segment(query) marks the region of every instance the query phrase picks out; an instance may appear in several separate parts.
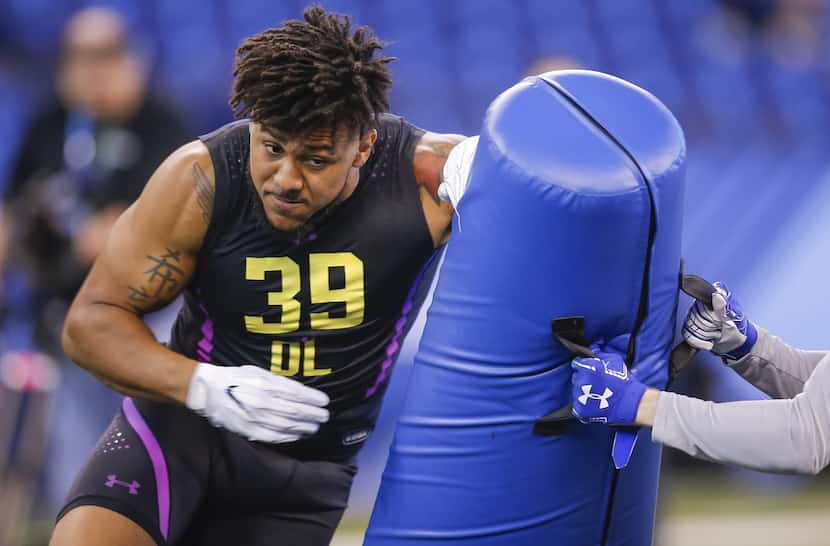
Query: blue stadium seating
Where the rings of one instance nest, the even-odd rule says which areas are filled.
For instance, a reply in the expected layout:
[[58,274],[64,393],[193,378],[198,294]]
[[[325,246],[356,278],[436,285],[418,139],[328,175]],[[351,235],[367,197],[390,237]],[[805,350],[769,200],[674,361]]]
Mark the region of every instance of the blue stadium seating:
[[529,35],[533,41],[533,50],[538,57],[553,57],[564,56],[574,59],[584,68],[599,69],[605,66],[606,53],[589,29],[576,26],[571,27],[549,28],[540,26],[531,28]]
[[505,2],[501,0],[456,0],[447,4],[447,8],[454,12],[459,23],[458,29],[465,29],[470,25],[487,24],[508,27],[517,27],[520,21],[519,4],[512,2]]
[[19,49],[22,54],[37,62],[54,57],[61,39],[64,22],[73,9],[65,2],[56,3],[50,0],[6,0],[2,14],[2,18],[6,23],[4,31],[8,33],[7,38],[14,48]]
[[765,65],[765,82],[772,102],[786,127],[792,136],[808,137],[812,139],[823,138],[827,133],[827,128],[830,121],[830,105],[827,100],[827,84],[816,66],[805,66],[795,63],[785,64],[777,59],[771,59]]
[[285,3],[266,0],[240,0],[233,2],[234,9],[225,10],[225,22],[227,26],[228,38],[234,48],[246,38],[269,28],[279,27],[285,19],[297,19],[300,15],[300,11]]
[[527,15],[528,24],[532,26],[537,25],[554,28],[565,26],[571,26],[588,27],[590,23],[590,14],[589,3],[582,0],[558,0],[554,2],[547,0],[524,0],[524,10]]
[[0,153],[0,200],[6,194],[7,184],[9,180],[10,172],[13,167],[12,162],[23,135],[20,128],[24,124],[28,110],[32,107],[27,102],[28,97],[24,86],[19,81],[0,72],[0,102],[3,106],[0,110],[0,139],[3,143],[3,153]]
[[[498,92],[522,78],[535,60],[567,55],[589,68],[613,72],[650,90],[678,114],[690,130],[692,144],[705,152],[689,161],[690,176],[695,177],[693,187],[710,188],[712,177],[737,187],[762,175],[763,154],[785,141],[815,151],[827,140],[824,129],[830,117],[828,90],[819,65],[791,66],[759,51],[757,42],[737,43],[731,29],[718,18],[718,0],[556,0],[456,0],[450,3],[437,0],[322,0],[324,8],[351,14],[355,24],[370,24],[388,44],[387,52],[400,58],[392,65],[395,83],[391,94],[392,108],[429,129],[471,133],[477,131],[484,108]],[[200,131],[231,118],[226,103],[230,86],[233,51],[245,37],[290,18],[299,18],[306,2],[299,0],[217,0],[212,2],[152,0],[6,0],[0,27],[0,45],[6,58],[42,69],[28,71],[40,92],[14,96],[6,80],[0,77],[0,93],[5,107],[0,118],[0,134],[6,142],[15,142],[25,112],[48,88],[52,65],[42,62],[55,54],[64,21],[74,9],[89,5],[110,5],[123,12],[131,29],[148,36],[156,45],[155,86],[172,94]],[[723,211],[712,209],[690,215],[690,232],[699,232],[701,226]],[[0,156],[0,169],[10,161],[14,147],[6,146]],[[714,146],[728,146],[731,152],[722,158],[712,150]],[[812,178],[819,170],[817,166],[800,174]]]

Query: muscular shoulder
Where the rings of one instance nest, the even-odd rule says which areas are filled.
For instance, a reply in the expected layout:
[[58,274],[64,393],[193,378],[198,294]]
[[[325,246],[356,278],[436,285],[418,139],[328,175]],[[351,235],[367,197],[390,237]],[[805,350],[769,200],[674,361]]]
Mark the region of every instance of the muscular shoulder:
[[215,191],[215,177],[213,164],[208,150],[203,142],[196,140],[184,145],[172,153],[156,170],[133,208],[136,216],[153,223],[170,234],[180,238],[189,250],[196,252],[200,248],[210,222],[214,205]]
[[453,208],[450,204],[438,199],[438,187],[440,183],[442,169],[452,148],[464,139],[464,135],[426,132],[421,137],[416,146],[413,156],[413,167],[420,194],[423,210],[434,246],[438,247],[446,242],[450,233]]
[[415,175],[419,185],[426,185],[430,192],[437,197],[437,191],[440,180],[440,174],[452,148],[467,137],[457,134],[425,132],[417,143],[413,159],[413,164]]

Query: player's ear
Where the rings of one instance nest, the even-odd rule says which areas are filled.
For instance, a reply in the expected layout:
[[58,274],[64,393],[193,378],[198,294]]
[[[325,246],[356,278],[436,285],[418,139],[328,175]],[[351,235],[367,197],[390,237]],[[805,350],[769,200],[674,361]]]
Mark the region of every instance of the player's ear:
[[374,129],[368,131],[361,137],[358,150],[353,162],[353,167],[361,168],[370,157],[374,144],[377,138],[377,131]]

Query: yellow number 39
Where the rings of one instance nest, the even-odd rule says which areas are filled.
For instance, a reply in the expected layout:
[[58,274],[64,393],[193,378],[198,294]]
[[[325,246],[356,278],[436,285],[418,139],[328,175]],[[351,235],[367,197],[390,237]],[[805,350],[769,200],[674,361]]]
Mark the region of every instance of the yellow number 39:
[[[318,304],[342,302],[345,307],[345,316],[332,318],[331,312],[309,312],[310,324],[313,329],[328,330],[347,328],[363,323],[365,306],[364,291],[364,263],[352,253],[341,252],[337,253],[317,253],[309,255],[309,291],[311,304]],[[300,266],[289,257],[247,257],[245,276],[248,281],[264,281],[268,272],[279,273],[281,281],[280,290],[267,292],[268,306],[280,306],[280,317],[278,321],[266,322],[262,316],[244,315],[245,328],[250,332],[265,334],[283,334],[298,330],[300,326],[301,306],[296,297],[301,289]],[[315,350],[314,339],[304,339],[300,341],[272,341],[271,371],[279,375],[292,376],[302,373],[305,377],[330,374],[332,369],[315,367]],[[331,286],[331,272],[338,269],[343,270],[344,286],[335,288]]]
[[[309,287],[311,304],[318,304],[342,302],[345,306],[345,317],[332,317],[330,312],[309,312],[311,328],[321,330],[343,329],[359,325],[363,322],[365,306],[364,293],[364,266],[362,261],[351,252],[309,254]],[[250,332],[266,334],[282,334],[299,330],[301,313],[300,302],[295,298],[301,288],[300,267],[295,261],[287,257],[247,257],[246,262],[245,280],[256,281],[264,281],[267,272],[279,272],[281,279],[281,288],[277,291],[269,291],[267,295],[269,306],[280,306],[281,316],[279,321],[267,322],[260,316],[244,315],[245,328]],[[330,280],[331,270],[341,269],[345,280],[344,287],[332,288]]]

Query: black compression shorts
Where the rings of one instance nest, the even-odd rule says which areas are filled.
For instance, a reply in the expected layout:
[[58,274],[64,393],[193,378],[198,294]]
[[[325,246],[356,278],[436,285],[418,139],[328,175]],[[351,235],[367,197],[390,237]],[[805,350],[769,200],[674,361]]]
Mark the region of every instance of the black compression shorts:
[[207,546],[228,544],[299,546],[328,545],[345,508],[356,467],[348,461],[338,462],[296,459],[280,452],[279,447],[248,441],[230,432],[212,427],[207,420],[180,406],[126,398],[79,475],[58,518],[77,506],[96,505],[121,513],[142,527],[161,545],[192,545]]

